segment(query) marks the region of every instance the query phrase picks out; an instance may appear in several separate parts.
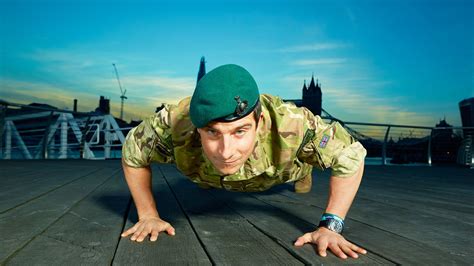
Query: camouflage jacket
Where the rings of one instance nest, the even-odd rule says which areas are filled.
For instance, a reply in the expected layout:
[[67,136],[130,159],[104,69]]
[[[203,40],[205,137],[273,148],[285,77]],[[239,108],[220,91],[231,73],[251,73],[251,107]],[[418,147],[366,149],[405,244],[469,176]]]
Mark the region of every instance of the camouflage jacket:
[[175,163],[178,169],[195,183],[204,183],[214,187],[237,191],[263,191],[274,185],[298,180],[310,174],[313,166],[323,169],[332,168],[332,175],[339,177],[348,177],[355,174],[365,157],[366,151],[337,121],[327,125],[319,116],[315,116],[306,108],[299,108],[291,103],[285,103],[278,97],[263,94],[259,97],[262,105],[263,120],[257,124],[259,128],[255,148],[253,153],[237,173],[221,177],[212,164],[203,153],[199,134],[191,122],[189,116],[189,110],[190,98],[185,98],[177,105],[168,105],[158,113],[146,119],[139,125],[131,130],[128,134],[122,150],[122,156],[125,163],[134,168],[147,166],[152,162]]

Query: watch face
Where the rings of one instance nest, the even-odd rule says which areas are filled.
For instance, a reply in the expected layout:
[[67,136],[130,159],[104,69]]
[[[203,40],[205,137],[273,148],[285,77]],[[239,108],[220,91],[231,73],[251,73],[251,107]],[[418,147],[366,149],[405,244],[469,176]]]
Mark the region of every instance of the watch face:
[[341,233],[343,229],[343,227],[342,223],[334,219],[332,219],[328,221],[327,228],[338,233]]

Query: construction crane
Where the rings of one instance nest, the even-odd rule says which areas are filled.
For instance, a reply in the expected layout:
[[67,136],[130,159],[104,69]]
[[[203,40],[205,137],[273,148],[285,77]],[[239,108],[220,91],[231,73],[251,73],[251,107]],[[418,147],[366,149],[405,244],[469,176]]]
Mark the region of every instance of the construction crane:
[[121,93],[121,97],[120,95],[121,100],[121,104],[120,119],[123,120],[123,114],[124,104],[124,100],[128,98],[125,96],[126,90],[127,89],[123,90],[122,88],[118,73],[117,69],[115,64],[113,62],[112,66],[113,65],[115,72],[116,76],[119,86]]

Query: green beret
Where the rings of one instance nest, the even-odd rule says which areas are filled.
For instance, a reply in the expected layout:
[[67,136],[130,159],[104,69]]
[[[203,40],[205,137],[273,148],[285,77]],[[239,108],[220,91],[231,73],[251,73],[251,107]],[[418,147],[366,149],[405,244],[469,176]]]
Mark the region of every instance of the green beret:
[[198,128],[202,128],[212,121],[227,122],[234,121],[246,116],[254,110],[259,100],[259,93],[257,85],[250,73],[242,67],[234,64],[228,64],[216,68],[209,72],[201,78],[197,84],[190,103],[190,117],[193,124]]

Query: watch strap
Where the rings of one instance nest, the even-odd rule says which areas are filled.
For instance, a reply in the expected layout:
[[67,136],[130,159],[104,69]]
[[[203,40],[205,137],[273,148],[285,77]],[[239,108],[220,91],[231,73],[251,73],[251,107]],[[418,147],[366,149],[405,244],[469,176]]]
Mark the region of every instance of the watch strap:
[[344,220],[340,217],[336,215],[328,213],[324,213],[321,218],[318,228],[320,227],[324,227],[328,229],[337,233],[341,234],[344,228]]

